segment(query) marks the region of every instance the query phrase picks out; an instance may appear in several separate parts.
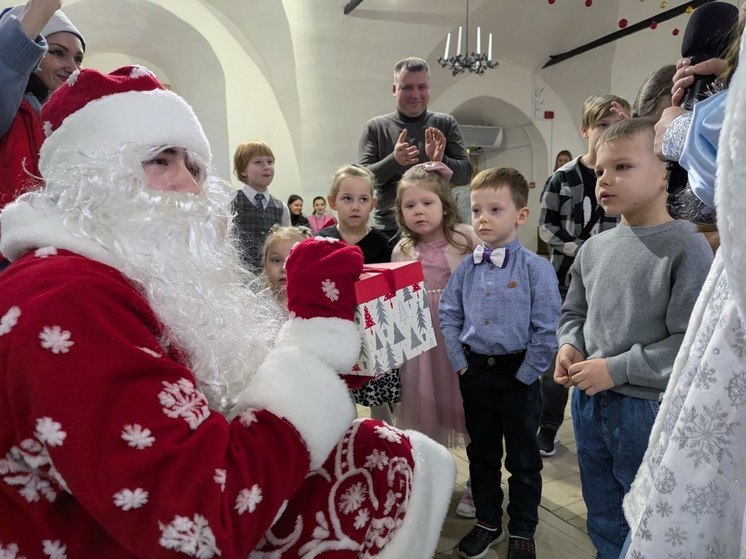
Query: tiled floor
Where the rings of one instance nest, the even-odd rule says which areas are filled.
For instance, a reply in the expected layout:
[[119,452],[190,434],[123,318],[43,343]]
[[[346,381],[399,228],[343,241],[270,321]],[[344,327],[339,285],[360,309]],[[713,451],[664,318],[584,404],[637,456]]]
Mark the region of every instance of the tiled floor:
[[[565,420],[559,432],[561,441],[554,456],[544,459],[542,500],[539,511],[540,520],[536,535],[538,559],[593,559],[596,553],[586,533],[586,509],[582,499],[572,426],[568,408]],[[458,472],[450,509],[445,521],[435,558],[457,557],[454,550],[460,538],[470,530],[474,521],[458,517],[455,513],[455,508],[468,478],[468,465],[464,450],[453,452],[457,464]],[[488,552],[484,559],[507,558],[507,540]],[[503,485],[507,492],[507,472],[503,470]]]

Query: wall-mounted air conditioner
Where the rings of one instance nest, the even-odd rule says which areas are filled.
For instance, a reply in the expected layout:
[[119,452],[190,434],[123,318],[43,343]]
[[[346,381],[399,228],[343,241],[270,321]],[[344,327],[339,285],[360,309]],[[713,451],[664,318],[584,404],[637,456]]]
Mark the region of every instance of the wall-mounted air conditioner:
[[464,143],[467,148],[498,149],[502,148],[503,138],[503,128],[491,126],[467,125],[459,125],[464,139]]

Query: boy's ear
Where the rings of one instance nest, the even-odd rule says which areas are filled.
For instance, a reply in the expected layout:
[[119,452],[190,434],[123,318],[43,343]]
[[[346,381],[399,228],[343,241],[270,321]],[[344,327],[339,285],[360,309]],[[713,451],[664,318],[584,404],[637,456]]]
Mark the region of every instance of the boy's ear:
[[516,225],[519,227],[525,224],[528,218],[530,211],[528,207],[525,207],[520,210],[516,221]]
[[331,209],[336,211],[336,198],[330,195],[331,196],[327,196],[327,203],[328,205]]
[[588,126],[582,125],[580,129],[581,134],[582,138],[587,139],[589,134],[588,135],[589,128]]

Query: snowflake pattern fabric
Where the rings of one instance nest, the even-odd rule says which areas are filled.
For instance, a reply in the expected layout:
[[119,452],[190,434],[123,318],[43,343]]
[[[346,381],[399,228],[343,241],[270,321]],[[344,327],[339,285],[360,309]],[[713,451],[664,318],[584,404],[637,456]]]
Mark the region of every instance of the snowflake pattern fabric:
[[744,535],[743,524],[746,501],[746,461],[743,457],[743,442],[746,438],[746,399],[744,393],[746,370],[743,357],[746,346],[743,323],[736,307],[725,271],[722,271],[713,289],[679,376],[674,379],[666,396],[668,409],[659,436],[648,451],[649,458],[640,469],[649,472],[639,483],[651,478],[651,488],[627,557],[636,559],[681,558],[727,559],[740,557]]
[[74,343],[71,339],[71,333],[66,330],[62,330],[60,326],[54,325],[53,327],[45,326],[39,336],[42,348],[50,350],[53,354],[67,353]]
[[[369,419],[357,419],[321,468],[309,474],[299,492],[299,498],[290,504],[251,555],[252,559],[272,559],[282,557],[314,558],[321,554],[347,551],[350,557],[375,557],[394,535],[401,524],[410,498],[414,463],[410,452],[402,452],[403,448],[411,448],[404,433],[381,422]],[[308,503],[310,511],[298,509],[301,502]],[[310,514],[314,506],[316,510],[315,516]]]

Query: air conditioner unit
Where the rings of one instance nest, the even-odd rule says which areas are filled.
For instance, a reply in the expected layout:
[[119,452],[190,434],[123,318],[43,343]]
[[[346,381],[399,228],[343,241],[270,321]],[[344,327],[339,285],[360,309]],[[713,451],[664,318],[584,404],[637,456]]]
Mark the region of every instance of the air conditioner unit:
[[503,129],[499,127],[474,125],[459,125],[464,139],[464,143],[467,148],[500,149],[503,142]]

